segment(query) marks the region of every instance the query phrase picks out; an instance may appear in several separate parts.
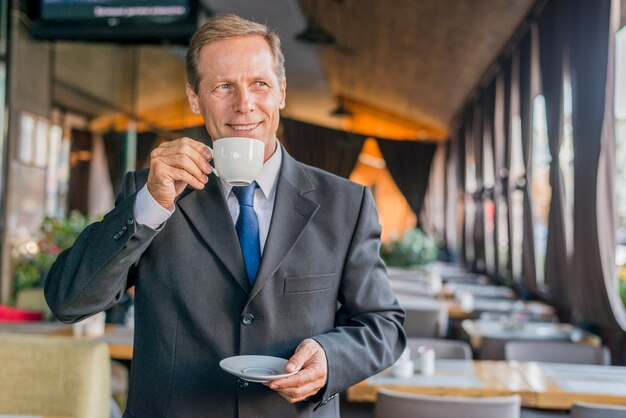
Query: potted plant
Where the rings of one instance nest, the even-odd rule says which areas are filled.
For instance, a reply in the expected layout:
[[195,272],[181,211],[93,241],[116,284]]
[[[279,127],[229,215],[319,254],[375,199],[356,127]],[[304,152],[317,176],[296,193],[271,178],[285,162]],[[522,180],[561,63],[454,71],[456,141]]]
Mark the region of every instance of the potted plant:
[[68,217],[61,219],[46,216],[42,222],[41,233],[42,238],[38,241],[30,241],[24,244],[15,272],[15,280],[13,294],[14,301],[18,294],[25,289],[41,287],[50,268],[60,252],[71,246],[79,234],[94,220],[76,211],[72,211]]
[[619,293],[622,298],[622,303],[624,303],[624,307],[626,307],[626,266],[620,266],[622,267],[618,267],[619,287]]
[[436,260],[438,253],[438,247],[435,238],[427,234],[419,228],[415,228],[406,232],[400,239],[385,243],[381,247],[381,255],[387,266],[404,267],[423,265]]

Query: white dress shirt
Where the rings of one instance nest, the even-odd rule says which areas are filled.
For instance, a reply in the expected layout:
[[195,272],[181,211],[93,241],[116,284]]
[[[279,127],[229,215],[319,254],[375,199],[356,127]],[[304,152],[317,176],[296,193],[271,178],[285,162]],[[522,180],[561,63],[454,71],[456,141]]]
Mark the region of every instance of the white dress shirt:
[[[261,171],[256,181],[259,186],[255,191],[254,200],[254,209],[258,219],[261,250],[262,255],[268,235],[275,199],[277,182],[282,160],[282,149],[279,144],[273,155],[264,163]],[[138,193],[134,206],[135,219],[138,224],[145,225],[153,229],[159,228],[175,211],[175,207],[170,211],[159,204],[149,192],[145,184]],[[232,190],[232,186],[220,179],[220,190],[225,197],[232,220],[234,225],[239,215],[239,203]]]

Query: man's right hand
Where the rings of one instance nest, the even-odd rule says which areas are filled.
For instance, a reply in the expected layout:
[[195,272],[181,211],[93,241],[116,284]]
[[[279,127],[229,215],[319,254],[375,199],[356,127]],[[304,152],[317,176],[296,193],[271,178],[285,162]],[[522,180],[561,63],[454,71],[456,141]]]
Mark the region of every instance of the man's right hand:
[[165,142],[151,152],[150,167],[147,184],[148,191],[157,202],[166,209],[171,209],[177,196],[184,190],[187,185],[199,190],[203,189],[208,180],[208,176],[213,170],[209,162],[212,158],[212,153],[209,147],[198,141],[185,137],[173,141]]

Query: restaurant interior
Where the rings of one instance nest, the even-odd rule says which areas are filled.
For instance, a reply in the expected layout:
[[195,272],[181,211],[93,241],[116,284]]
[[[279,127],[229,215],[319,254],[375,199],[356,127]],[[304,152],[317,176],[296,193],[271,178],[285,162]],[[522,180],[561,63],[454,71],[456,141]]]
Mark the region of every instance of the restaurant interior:
[[[44,300],[43,286],[47,272],[61,250],[70,247],[78,234],[112,209],[126,172],[149,167],[151,151],[160,144],[185,136],[211,144],[201,117],[190,110],[185,91],[185,53],[191,33],[212,15],[230,12],[277,29],[286,61],[287,99],[277,137],[295,159],[371,188],[382,228],[380,253],[387,266],[388,281],[405,313],[406,350],[392,367],[340,393],[342,418],[535,417],[626,418],[626,28],[626,3],[615,0],[179,0],[0,0],[0,252],[0,416],[83,417],[121,417],[125,410],[133,354],[134,304],[132,287],[114,308],[72,325],[56,320]],[[137,14],[106,12],[157,5],[172,14],[155,20]]]

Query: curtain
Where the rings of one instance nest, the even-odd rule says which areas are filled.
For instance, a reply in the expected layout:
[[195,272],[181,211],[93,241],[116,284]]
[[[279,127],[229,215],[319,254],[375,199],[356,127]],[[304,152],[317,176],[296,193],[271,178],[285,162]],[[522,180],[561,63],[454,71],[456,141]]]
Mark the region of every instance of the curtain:
[[458,183],[459,161],[457,152],[458,148],[457,142],[459,138],[457,134],[446,143],[446,178],[445,211],[445,236],[446,248],[451,258],[455,259],[458,254],[456,245],[460,236],[457,235],[457,216],[458,212],[457,205],[463,201],[458,199]]
[[290,154],[297,160],[306,164],[317,167],[343,177],[348,178],[356,165],[365,137],[352,133],[314,125],[290,119],[282,118],[283,132],[282,143]]
[[425,231],[435,236],[440,246],[445,248],[445,219],[446,173],[446,142],[440,142],[436,147],[431,166],[427,188],[422,209],[421,217]]
[[[116,196],[120,193],[125,172],[125,154],[126,132],[109,131],[103,134],[104,148],[105,146],[108,167],[114,194]],[[137,133],[137,148],[135,166],[138,170],[143,168],[149,166],[149,156],[150,152],[157,143],[158,139],[155,133],[149,132]]]
[[525,36],[520,45],[519,90],[522,148],[525,171],[525,179],[518,185],[524,193],[523,214],[523,238],[522,261],[522,283],[523,291],[537,292],[536,271],[532,214],[530,181],[531,173],[532,121],[532,100],[534,96],[533,73],[533,57],[534,49],[533,32],[532,28]]
[[571,50],[570,55],[572,86],[572,114],[575,155],[585,156],[574,160],[575,193],[574,206],[574,250],[571,273],[571,303],[574,315],[595,325],[626,329],[626,314],[618,296],[614,257],[615,242],[613,188],[614,166],[614,123],[613,106],[614,84],[614,35],[618,25],[618,1],[600,0],[589,2],[585,0],[571,0],[572,14]]
[[464,132],[462,148],[465,165],[464,190],[464,212],[463,216],[464,226],[463,225],[465,261],[470,268],[474,268],[476,259],[475,252],[474,232],[475,224],[475,210],[474,195],[476,191],[476,180],[475,173],[476,169],[474,147],[474,128],[473,105],[469,105],[466,110],[463,119]]
[[378,138],[377,141],[382,154],[391,175],[394,181],[406,199],[409,205],[418,218],[418,226],[421,226],[420,216],[428,183],[430,170],[434,154],[437,146],[435,143],[431,143],[420,141],[402,141],[382,139]]
[[107,164],[107,158],[102,135],[94,134],[92,144],[92,155],[88,180],[88,216],[95,217],[101,216],[109,212],[114,206],[114,200],[115,198]]
[[485,267],[488,275],[495,278],[497,261],[495,231],[495,165],[494,142],[495,109],[496,77],[494,77],[483,92],[483,100],[482,104],[483,112],[483,122],[482,143],[481,150],[483,154],[481,159],[482,163],[482,173],[483,193],[482,198],[484,230],[484,239]]
[[475,265],[471,267],[477,271],[482,273],[486,272],[485,255],[485,233],[484,224],[485,226],[483,195],[484,190],[483,177],[483,112],[485,112],[484,105],[485,93],[483,90],[483,94],[475,103],[473,109],[473,116],[474,120],[473,127],[473,141],[471,150],[474,154],[475,168],[475,180],[476,188],[473,195],[475,209],[474,232]]
[[466,169],[465,136],[466,128],[465,124],[462,124],[456,133],[454,148],[457,151],[452,155],[456,155],[457,169],[457,178],[456,176],[457,186],[454,198],[456,199],[455,218],[455,227],[457,243],[457,251],[459,259],[466,263],[467,258],[465,224],[466,212],[467,208],[465,203],[466,197]]
[[[508,171],[510,159],[508,155],[510,135],[511,108],[510,104],[511,90],[511,73],[512,57],[504,58],[502,69],[497,75],[494,120],[494,138],[495,202],[495,215],[496,223],[495,227],[497,264],[496,276],[508,283],[511,276],[510,265],[510,248],[509,201],[508,192],[509,178]],[[506,219],[505,224],[501,224],[500,219]]]
[[544,276],[550,292],[553,296],[552,300],[565,318],[567,310],[567,302],[565,285],[564,281],[568,275],[566,270],[568,257],[565,205],[565,186],[560,166],[559,153],[561,145],[563,132],[563,83],[565,52],[568,47],[566,39],[568,27],[568,8],[569,2],[565,0],[555,0],[547,3],[538,22],[540,61],[540,68],[543,94],[545,101],[547,132],[551,158],[549,175],[551,191],[551,198],[549,210],[547,243]]

